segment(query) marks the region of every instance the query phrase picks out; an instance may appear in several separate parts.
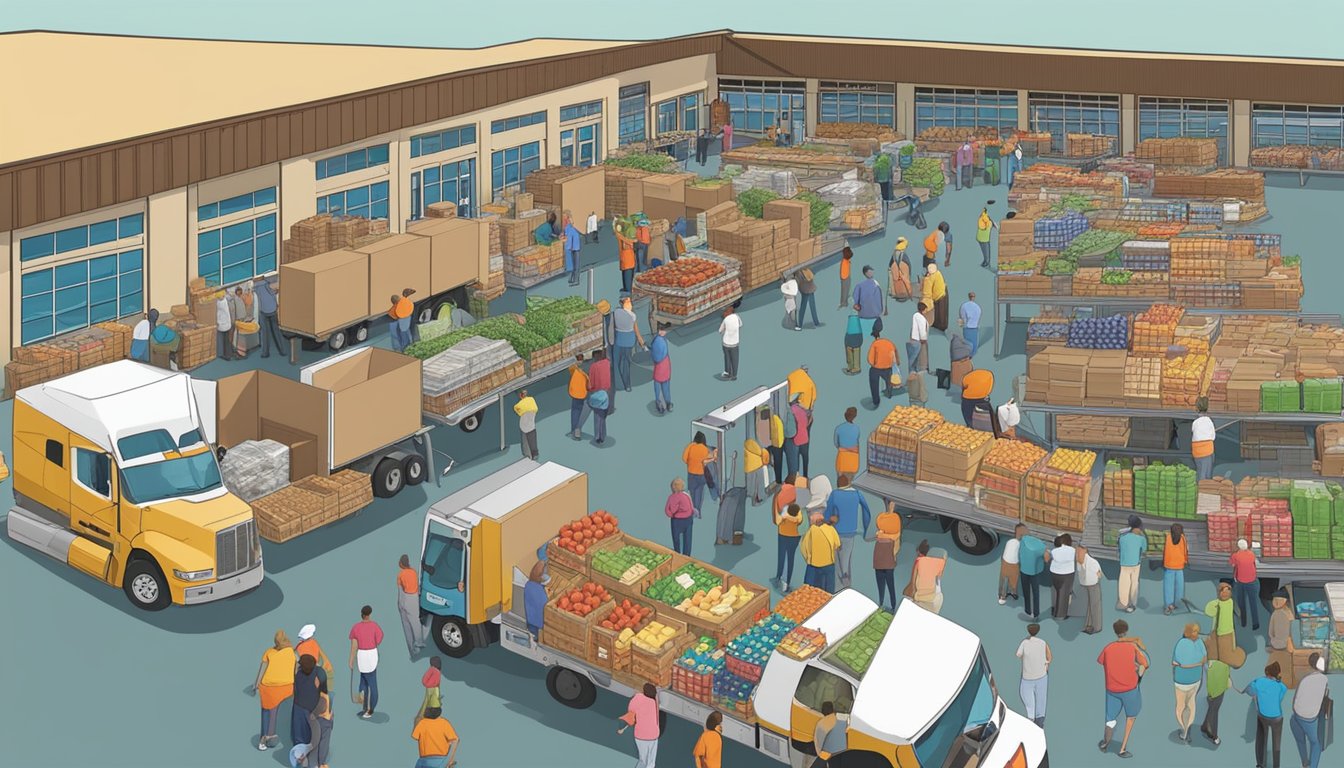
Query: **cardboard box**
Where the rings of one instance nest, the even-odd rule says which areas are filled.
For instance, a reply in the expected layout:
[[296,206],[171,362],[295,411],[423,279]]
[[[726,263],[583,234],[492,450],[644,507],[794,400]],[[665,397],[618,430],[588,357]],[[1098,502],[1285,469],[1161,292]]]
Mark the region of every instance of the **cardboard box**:
[[362,321],[370,315],[368,254],[345,250],[332,251],[280,266],[281,299],[278,312],[280,327],[315,337],[322,337]]
[[409,232],[427,239],[430,243],[430,294],[438,294],[459,286],[486,279],[489,273],[489,222],[478,219],[438,219],[412,222],[407,228]]
[[688,208],[695,208],[701,210],[707,210],[717,205],[734,201],[732,183],[726,183],[716,187],[700,187],[689,185],[685,187],[685,202]]
[[368,307],[375,309],[390,305],[389,298],[393,295],[401,296],[403,289],[414,289],[413,301],[426,299],[433,293],[431,286],[431,239],[411,234],[398,234],[388,236],[363,246],[350,250],[368,255]]
[[[686,208],[683,202],[665,199],[646,194],[643,201],[643,211],[650,221],[665,220],[669,222],[674,222],[679,218],[686,215]],[[661,236],[657,240],[661,243]]]
[[667,174],[658,174],[641,179],[643,187],[642,192],[644,196],[657,198],[676,202],[684,205],[686,201],[686,181],[684,177]]
[[806,202],[797,200],[785,200],[781,199],[766,202],[763,209],[763,219],[768,220],[784,220],[789,222],[789,237],[796,239],[802,239],[810,236],[810,207]]

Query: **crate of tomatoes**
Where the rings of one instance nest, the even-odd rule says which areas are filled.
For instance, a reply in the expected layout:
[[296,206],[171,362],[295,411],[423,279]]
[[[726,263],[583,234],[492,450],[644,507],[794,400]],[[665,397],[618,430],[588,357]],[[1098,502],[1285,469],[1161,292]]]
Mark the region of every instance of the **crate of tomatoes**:
[[596,614],[600,613],[602,608],[612,602],[612,597],[604,587],[590,581],[565,590],[559,590],[544,610],[543,641],[549,646],[578,658],[585,658],[588,651],[589,631]]
[[590,628],[587,659],[602,669],[617,671],[627,671],[630,666],[630,647],[633,636],[649,624],[654,615],[654,608],[646,603],[629,599],[621,599],[611,606],[600,608]]
[[701,292],[718,283],[736,280],[740,271],[739,261],[707,251],[699,251],[643,272],[635,277],[634,288],[636,293],[676,296],[687,296]]
[[611,549],[620,545],[619,528],[619,518],[603,510],[598,510],[588,515],[561,526],[556,537],[547,543],[547,557],[550,562],[557,563],[586,576],[590,575],[589,560],[594,551]]

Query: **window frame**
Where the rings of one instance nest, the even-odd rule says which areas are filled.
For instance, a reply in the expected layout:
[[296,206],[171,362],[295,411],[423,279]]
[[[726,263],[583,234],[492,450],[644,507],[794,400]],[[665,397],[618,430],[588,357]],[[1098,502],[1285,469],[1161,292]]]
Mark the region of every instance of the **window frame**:
[[[260,276],[276,272],[279,266],[278,253],[279,239],[276,230],[277,212],[268,212],[243,220],[200,230],[197,234],[197,276],[206,280],[208,285],[226,286],[238,284]],[[236,248],[245,243],[251,243],[251,274],[237,279],[225,279],[226,271],[243,263],[242,259],[226,265],[225,256],[227,249]],[[270,241],[270,269],[260,269],[261,243],[268,235]],[[250,233],[246,238],[232,242],[226,242],[226,231],[236,231],[245,224],[249,227]],[[216,269],[209,270],[203,269],[203,261],[212,257],[217,259]],[[206,249],[206,240],[212,236],[218,243],[213,247]],[[262,223],[267,223],[271,229],[266,230],[259,228]],[[212,276],[216,282],[211,283]]]
[[[72,446],[71,451],[71,459],[72,465],[71,480],[78,486],[88,492],[103,499],[111,501],[112,497],[112,465],[111,458],[107,453],[80,446]],[[107,475],[106,480],[108,489],[105,493],[90,486],[81,476],[80,457],[86,454],[92,457],[94,461],[100,460],[105,466]]]
[[[477,126],[473,122],[440,130],[413,135],[409,138],[409,157],[416,158],[434,154],[477,144]],[[425,146],[432,141],[438,144],[431,144],[431,149]]]
[[[537,140],[512,147],[502,148],[491,152],[491,199],[497,199],[502,192],[511,189],[521,188],[529,172],[544,167],[541,149],[541,141]],[[507,179],[510,166],[516,166],[517,178],[510,183]],[[509,153],[514,153],[513,159],[509,159]],[[529,155],[529,150],[536,154]]]
[[547,109],[534,112],[491,121],[491,134],[495,135],[535,125],[544,125],[547,120]]
[[350,173],[390,164],[390,143],[381,143],[318,159],[314,164],[315,179],[319,181]]

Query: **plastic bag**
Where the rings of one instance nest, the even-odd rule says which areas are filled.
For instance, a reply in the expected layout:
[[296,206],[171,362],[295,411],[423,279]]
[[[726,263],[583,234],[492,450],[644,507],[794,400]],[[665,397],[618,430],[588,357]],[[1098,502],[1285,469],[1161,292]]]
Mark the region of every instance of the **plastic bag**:
[[1002,429],[1007,430],[1015,427],[1021,422],[1020,412],[1019,408],[1014,399],[1010,399],[1008,402],[998,408],[998,418]]

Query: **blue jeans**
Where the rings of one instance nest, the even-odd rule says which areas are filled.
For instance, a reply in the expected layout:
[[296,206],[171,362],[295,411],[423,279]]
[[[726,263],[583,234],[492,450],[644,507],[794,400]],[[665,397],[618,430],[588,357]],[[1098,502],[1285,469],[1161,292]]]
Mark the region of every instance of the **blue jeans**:
[[635,242],[634,248],[636,259],[636,270],[641,271],[648,267],[648,245],[643,243]]
[[278,704],[277,707],[270,709],[261,709],[261,723],[260,734],[263,741],[270,737],[275,736],[279,710]]
[[817,566],[807,565],[805,573],[804,583],[829,592],[833,592],[835,583],[835,569],[834,564],[825,566]]
[[1290,718],[1290,730],[1297,745],[1303,764],[1312,768],[1318,768],[1322,750],[1318,727],[1318,718],[1304,719],[1295,714]]
[[631,388],[631,370],[634,347],[617,345],[614,348],[616,360],[617,372],[620,378],[623,388],[628,392]]
[[622,290],[627,293],[631,291],[634,275],[636,270],[632,268],[630,269],[621,269],[622,283]]
[[815,293],[800,293],[800,302],[796,315],[795,328],[801,328],[804,316],[810,306],[814,328],[820,325],[818,318]]
[[799,463],[799,448],[793,441],[792,437],[786,437],[783,448],[786,461],[786,474],[797,474]]
[[378,699],[377,670],[366,673],[360,672],[359,677],[358,691],[365,693],[365,710],[372,713],[376,707]]
[[1206,480],[1212,478],[1214,460],[1212,454],[1206,456],[1194,458],[1197,472],[1197,480]]
[[655,400],[660,409],[664,409],[671,404],[670,385],[670,379],[665,382],[654,381],[653,384],[655,392]]
[[1047,692],[1048,674],[1034,680],[1021,679],[1019,691],[1028,718],[1034,720],[1045,717],[1047,705]]
[[571,413],[570,429],[571,433],[579,433],[585,420],[584,415],[584,409],[586,402],[583,398],[571,398],[571,404],[570,415]]
[[575,286],[578,282],[579,252],[576,250],[567,251],[567,255],[569,283]]
[[778,542],[778,548],[776,580],[781,580],[787,585],[792,579],[796,553],[800,536],[787,536],[781,534],[777,536]]
[[685,518],[672,518],[670,522],[673,550],[682,555],[690,556],[691,552],[693,517]]
[[306,744],[311,743],[313,735],[308,720],[309,710],[294,703],[291,710],[291,744]]
[[978,349],[978,335],[978,328],[963,328],[963,337],[972,347],[972,354],[973,356]]
[[415,764],[414,768],[447,768],[448,760],[448,756],[428,756],[426,757],[420,757]]
[[702,511],[702,505],[704,494],[706,487],[706,482],[704,474],[695,474],[687,473],[687,490],[692,499],[694,509],[699,513]]
[[594,420],[594,435],[595,439],[598,443],[605,441],[607,436],[606,423],[606,418],[608,413],[608,409],[602,409],[592,408]]
[[1259,625],[1258,609],[1259,611],[1258,581],[1246,583],[1234,581],[1233,586],[1234,598],[1241,613],[1241,626],[1245,628],[1248,612],[1254,627],[1258,629]]
[[1184,599],[1185,578],[1183,569],[1165,569],[1163,576],[1163,606],[1175,606]]

